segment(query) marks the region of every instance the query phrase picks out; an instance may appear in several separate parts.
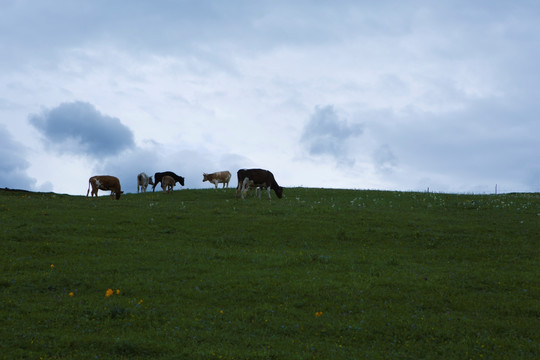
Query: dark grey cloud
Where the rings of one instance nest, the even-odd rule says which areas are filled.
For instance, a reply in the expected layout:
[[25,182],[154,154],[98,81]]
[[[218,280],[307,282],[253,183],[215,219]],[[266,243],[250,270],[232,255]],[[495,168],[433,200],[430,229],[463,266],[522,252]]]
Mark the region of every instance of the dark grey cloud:
[[71,103],[62,103],[58,107],[48,110],[44,110],[41,114],[29,116],[29,121],[43,136],[47,146],[58,152],[99,158],[111,156],[119,153],[126,149],[134,148],[134,136],[130,129],[121,123],[119,119],[102,114],[91,104],[84,102],[73,102]]
[[0,188],[12,188],[29,190],[35,185],[36,181],[35,179],[29,177],[26,172],[30,165],[26,159],[27,153],[27,149],[21,144],[15,141],[5,127],[1,123],[0,126]]
[[317,156],[324,155],[328,155],[335,158],[341,163],[347,163],[351,164],[347,151],[347,141],[362,134],[364,127],[360,124],[350,124],[345,120],[340,118],[333,106],[326,106],[324,107],[317,107],[304,128],[301,137],[301,141],[310,155]]

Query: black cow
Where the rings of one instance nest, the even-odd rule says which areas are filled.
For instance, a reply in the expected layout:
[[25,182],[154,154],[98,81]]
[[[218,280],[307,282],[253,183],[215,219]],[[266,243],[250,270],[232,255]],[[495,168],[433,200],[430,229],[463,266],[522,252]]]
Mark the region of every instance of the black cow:
[[[273,175],[270,171],[262,169],[241,169],[237,171],[238,183],[236,194],[237,197],[239,190],[243,199],[250,185],[256,187],[261,187],[261,194],[262,192],[262,187],[267,189],[269,199],[271,199],[270,190],[274,190],[278,198],[282,198],[283,191],[282,187],[278,185]],[[259,193],[259,198],[261,196]]]
[[161,183],[162,179],[164,176],[168,176],[172,177],[175,181],[175,185],[177,181],[178,182],[179,182],[181,186],[184,186],[184,177],[179,176],[174,173],[170,171],[165,171],[167,172],[156,172],[154,176],[154,182],[152,190],[155,191],[155,187],[160,183]]

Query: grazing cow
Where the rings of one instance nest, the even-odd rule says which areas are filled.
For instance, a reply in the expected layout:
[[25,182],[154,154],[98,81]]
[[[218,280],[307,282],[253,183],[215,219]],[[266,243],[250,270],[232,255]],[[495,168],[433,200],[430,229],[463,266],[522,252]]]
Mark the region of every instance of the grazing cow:
[[175,179],[170,176],[167,175],[162,178],[161,185],[164,193],[165,192],[172,192],[174,187],[176,183]]
[[111,197],[116,194],[116,199],[118,200],[123,192],[121,190],[121,186],[118,178],[113,176],[105,175],[103,176],[94,176],[89,179],[89,187],[87,191],[87,198],[90,190],[90,186],[92,189],[91,196],[94,197],[94,194],[97,198],[98,194],[98,190],[111,191]]
[[167,172],[156,172],[154,176],[153,192],[154,190],[155,192],[155,188],[158,184],[158,183],[162,182],[162,178],[165,176],[169,176],[173,178],[176,182],[174,183],[179,182],[181,186],[184,186],[184,177],[179,176],[174,173],[170,171],[165,171]]
[[153,181],[151,175],[149,178],[148,175],[144,172],[143,172],[137,175],[137,190],[138,194],[140,188],[141,192],[146,192],[148,185],[153,185]]
[[[274,190],[278,198],[282,198],[283,188],[278,185],[273,175],[270,171],[261,169],[241,169],[237,171],[238,183],[236,194],[237,197],[240,190],[242,198],[243,200],[246,193],[250,186],[257,187],[261,187],[261,194],[263,187],[267,189],[269,199],[271,199],[270,190]],[[261,196],[259,193],[259,199]]]
[[208,181],[214,184],[216,189],[218,188],[218,183],[223,183],[223,188],[228,187],[231,176],[231,173],[228,171],[219,171],[221,172],[216,172],[209,174],[203,173],[203,182]]

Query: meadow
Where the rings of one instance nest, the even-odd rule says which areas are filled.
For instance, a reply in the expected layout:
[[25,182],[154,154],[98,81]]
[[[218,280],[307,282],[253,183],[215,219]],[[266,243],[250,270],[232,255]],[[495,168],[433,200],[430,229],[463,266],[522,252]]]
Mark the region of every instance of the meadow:
[[540,359],[540,194],[475,195],[301,188],[284,188],[284,197],[235,199],[234,189],[208,189],[123,195],[118,201],[105,196],[94,198],[47,193],[0,190],[0,255],[2,259],[0,283],[0,359],[372,359]]

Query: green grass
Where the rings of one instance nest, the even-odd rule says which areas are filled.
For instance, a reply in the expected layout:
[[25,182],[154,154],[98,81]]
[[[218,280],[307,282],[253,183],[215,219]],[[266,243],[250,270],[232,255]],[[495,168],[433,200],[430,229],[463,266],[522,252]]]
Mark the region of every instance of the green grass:
[[[471,195],[287,188],[282,199],[235,199],[234,190],[183,190],[172,193],[127,194],[118,201],[112,199],[0,190],[0,251],[2,269],[0,280],[0,359],[54,359],[63,358],[102,359],[119,358],[216,359],[540,359],[540,276],[540,194]],[[105,297],[108,288],[121,293]]]

